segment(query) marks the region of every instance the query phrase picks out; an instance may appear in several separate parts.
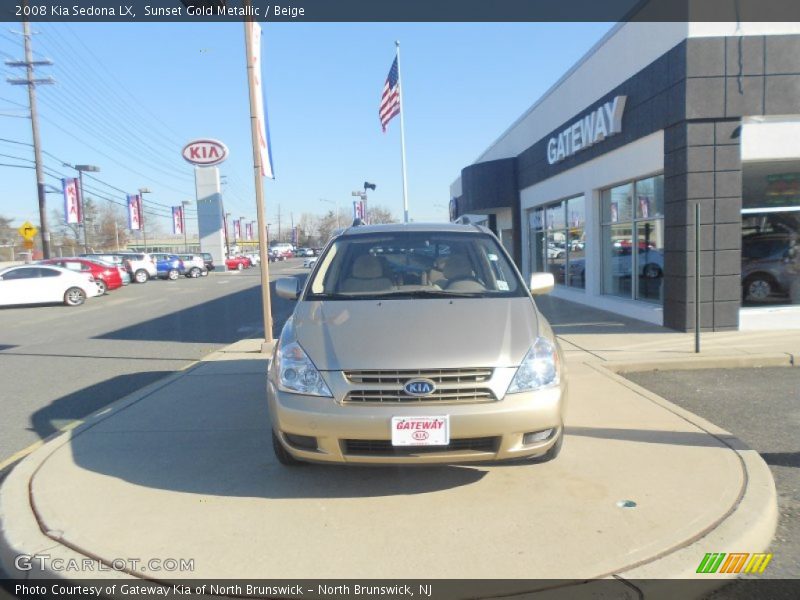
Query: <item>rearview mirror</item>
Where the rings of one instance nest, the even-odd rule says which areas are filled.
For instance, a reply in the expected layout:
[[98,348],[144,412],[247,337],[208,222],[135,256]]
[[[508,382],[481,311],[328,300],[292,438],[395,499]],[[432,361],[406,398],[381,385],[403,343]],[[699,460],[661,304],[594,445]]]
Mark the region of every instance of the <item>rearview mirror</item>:
[[293,277],[288,277],[286,278],[278,279],[275,285],[276,292],[279,297],[290,300],[296,300],[299,295],[299,288],[297,279]]
[[530,281],[530,290],[533,295],[542,295],[550,293],[554,288],[555,282],[553,274],[549,272],[535,272],[531,274]]

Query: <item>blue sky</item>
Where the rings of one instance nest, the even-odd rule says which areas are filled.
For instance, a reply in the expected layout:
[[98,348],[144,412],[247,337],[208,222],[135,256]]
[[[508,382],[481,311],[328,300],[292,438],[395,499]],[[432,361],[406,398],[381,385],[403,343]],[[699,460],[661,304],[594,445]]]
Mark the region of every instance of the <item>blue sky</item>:
[[[377,110],[383,85],[394,54],[394,39],[401,41],[410,213],[412,220],[446,220],[449,186],[462,167],[470,163],[611,27],[609,23],[443,24],[268,24],[264,28],[264,79],[268,103],[276,181],[265,181],[268,222],[276,224],[279,204],[284,225],[304,212],[321,214],[332,207],[320,198],[351,205],[351,193],[367,180],[378,184],[369,204],[384,206],[401,218],[402,202],[398,117],[392,121],[386,134],[381,132]],[[104,183],[90,182],[96,192],[117,200],[145,185],[153,191],[147,198],[156,212],[194,197],[192,167],[179,156],[182,145],[194,137],[214,137],[228,144],[231,156],[220,168],[226,177],[225,206],[235,216],[255,219],[248,104],[241,24],[84,24],[35,24],[34,50],[56,63],[38,73],[55,77],[57,85],[39,87],[42,144],[48,169],[69,175],[59,161],[99,165]],[[0,192],[0,215],[39,223],[34,170],[0,166],[4,186]],[[30,121],[8,115],[21,115],[27,102],[25,87],[8,85],[4,78],[20,74],[0,64],[0,137],[26,143],[31,141]],[[31,147],[0,141],[0,155],[0,163],[30,165]],[[21,37],[10,33],[12,25],[0,28],[0,60],[22,57]],[[60,195],[48,194],[49,205],[59,206]]]

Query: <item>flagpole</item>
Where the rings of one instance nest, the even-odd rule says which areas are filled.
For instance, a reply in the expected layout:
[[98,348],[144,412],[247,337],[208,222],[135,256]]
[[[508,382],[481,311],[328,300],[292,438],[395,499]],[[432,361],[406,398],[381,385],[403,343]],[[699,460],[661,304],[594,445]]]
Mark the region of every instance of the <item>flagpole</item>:
[[406,157],[405,147],[404,118],[405,106],[403,100],[403,90],[400,63],[400,43],[396,40],[396,56],[398,71],[398,84],[400,107],[400,134],[401,144],[402,166],[403,194],[404,222],[409,223],[409,216],[407,192]]

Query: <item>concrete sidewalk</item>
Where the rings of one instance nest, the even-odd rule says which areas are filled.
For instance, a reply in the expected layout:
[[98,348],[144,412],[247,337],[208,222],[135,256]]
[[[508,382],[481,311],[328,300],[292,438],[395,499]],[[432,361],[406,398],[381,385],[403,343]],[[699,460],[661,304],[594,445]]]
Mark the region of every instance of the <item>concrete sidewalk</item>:
[[[760,552],[772,539],[777,517],[775,487],[764,461],[729,433],[618,376],[615,371],[657,365],[694,364],[691,335],[671,332],[550,299],[541,303],[560,336],[567,356],[570,390],[564,450],[558,460],[542,464],[410,468],[280,467],[271,452],[264,380],[266,365],[257,340],[239,342],[185,371],[122,400],[74,430],[54,438],[16,467],[0,488],[1,552],[4,568],[13,575],[15,555],[41,553],[64,558],[194,559],[194,571],[166,574],[134,568],[114,576],[220,578],[592,578],[614,576],[626,579],[691,577],[706,552]],[[741,360],[790,363],[800,352],[797,334],[768,333],[707,334],[703,360],[740,364]],[[93,573],[35,572],[30,576],[90,577]]]

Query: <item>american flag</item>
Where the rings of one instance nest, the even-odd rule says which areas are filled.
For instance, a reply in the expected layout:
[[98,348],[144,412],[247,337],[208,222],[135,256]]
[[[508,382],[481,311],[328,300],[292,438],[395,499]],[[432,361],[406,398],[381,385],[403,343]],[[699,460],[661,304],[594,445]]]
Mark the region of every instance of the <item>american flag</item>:
[[389,121],[400,112],[399,79],[399,74],[397,58],[395,57],[386,80],[380,104],[379,113],[382,129],[385,133]]

